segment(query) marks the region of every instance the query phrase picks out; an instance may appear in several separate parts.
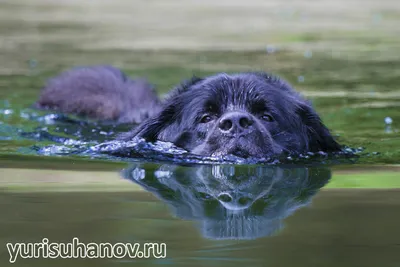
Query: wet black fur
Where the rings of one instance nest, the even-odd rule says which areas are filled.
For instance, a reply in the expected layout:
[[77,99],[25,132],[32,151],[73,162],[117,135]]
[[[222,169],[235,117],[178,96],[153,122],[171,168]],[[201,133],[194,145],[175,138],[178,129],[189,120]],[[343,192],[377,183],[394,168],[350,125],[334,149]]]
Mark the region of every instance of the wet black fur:
[[[233,154],[244,157],[256,157],[275,156],[284,153],[297,154],[307,152],[335,152],[341,149],[312,106],[286,82],[274,76],[261,72],[251,72],[232,74],[222,73],[203,78],[196,77],[184,82],[171,91],[164,100],[160,101],[150,85],[144,80],[131,80],[118,69],[107,66],[96,66],[70,70],[50,80],[43,90],[36,106],[60,111],[66,113],[73,113],[101,120],[113,120],[117,122],[141,123],[129,132],[120,135],[119,139],[128,141],[139,136],[151,142],[158,140],[170,142],[195,154],[210,156]],[[245,134],[235,132],[231,134],[221,131],[221,117],[234,113],[241,114],[250,120],[252,124]],[[201,121],[205,114],[210,121]]]
[[[175,88],[163,102],[163,107],[160,113],[144,122],[128,134],[123,135],[123,140],[128,140],[134,137],[142,137],[149,141],[161,140],[171,142],[194,153],[204,155],[214,155],[237,154],[241,156],[256,156],[260,157],[281,154],[282,152],[293,153],[315,152],[319,151],[330,152],[338,151],[342,148],[334,139],[329,131],[324,125],[318,115],[310,104],[286,82],[278,78],[262,72],[249,72],[229,75],[224,73],[204,78],[194,77]],[[217,126],[220,117],[224,114],[233,111],[239,111],[249,115],[255,122],[255,131],[237,141],[220,133]],[[205,124],[200,122],[200,117],[207,112],[213,116],[213,121]],[[267,112],[273,119],[273,121],[265,121],[260,117]]]

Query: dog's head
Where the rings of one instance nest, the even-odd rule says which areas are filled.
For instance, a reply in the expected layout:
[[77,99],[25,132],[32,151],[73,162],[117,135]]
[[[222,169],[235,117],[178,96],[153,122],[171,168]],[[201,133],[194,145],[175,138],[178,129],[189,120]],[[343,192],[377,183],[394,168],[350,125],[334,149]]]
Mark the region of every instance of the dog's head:
[[232,75],[220,74],[204,78],[195,78],[183,83],[172,91],[165,101],[161,112],[143,123],[133,132],[131,136],[141,137],[149,141],[160,140],[170,142],[195,154],[207,156],[218,156],[231,154],[242,157],[267,156],[279,155],[284,152],[291,153],[297,153],[322,151],[329,152],[340,150],[340,146],[333,138],[309,103],[305,100],[284,81],[264,73],[241,73]]

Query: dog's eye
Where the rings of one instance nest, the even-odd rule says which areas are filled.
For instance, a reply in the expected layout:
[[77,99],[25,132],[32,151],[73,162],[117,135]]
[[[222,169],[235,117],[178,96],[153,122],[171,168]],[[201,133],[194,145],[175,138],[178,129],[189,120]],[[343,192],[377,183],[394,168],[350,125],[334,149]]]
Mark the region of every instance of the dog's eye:
[[269,122],[273,121],[273,117],[267,113],[265,113],[261,115],[261,119]]
[[207,123],[211,121],[212,119],[212,118],[209,114],[205,114],[201,117],[200,122],[203,123]]
[[202,192],[197,192],[196,195],[197,198],[201,200],[212,200],[213,198],[212,196],[206,193]]

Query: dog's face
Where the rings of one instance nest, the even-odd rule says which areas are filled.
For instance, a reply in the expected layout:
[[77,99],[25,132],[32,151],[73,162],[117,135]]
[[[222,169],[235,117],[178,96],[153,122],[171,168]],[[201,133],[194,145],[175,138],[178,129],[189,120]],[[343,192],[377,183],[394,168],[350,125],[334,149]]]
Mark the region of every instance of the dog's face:
[[291,153],[297,153],[323,151],[328,152],[341,150],[340,148],[311,106],[285,82],[269,75],[264,73],[241,73],[232,75],[220,74],[202,79],[195,78],[173,90],[164,103],[162,111],[156,116],[145,121],[133,132],[133,136],[142,137],[150,141],[160,140],[170,142],[195,154],[207,156],[220,156],[231,154],[242,157],[260,157],[275,156],[284,152]]

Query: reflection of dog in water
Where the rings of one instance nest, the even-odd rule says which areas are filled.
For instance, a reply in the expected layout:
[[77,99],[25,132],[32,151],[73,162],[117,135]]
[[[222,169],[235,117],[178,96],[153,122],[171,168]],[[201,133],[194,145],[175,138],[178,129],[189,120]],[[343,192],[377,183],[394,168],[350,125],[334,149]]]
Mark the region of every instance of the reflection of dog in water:
[[193,220],[201,222],[202,233],[205,237],[213,239],[253,239],[274,234],[282,227],[284,219],[300,208],[310,203],[311,199],[317,191],[327,183],[331,175],[330,170],[326,168],[312,168],[298,167],[288,168],[269,166],[208,165],[186,167],[167,165],[163,165],[151,172],[147,171],[154,168],[146,168],[146,164],[142,165],[137,164],[130,167],[123,172],[124,177],[140,185],[146,190],[151,192],[173,209],[176,216],[184,219]]

